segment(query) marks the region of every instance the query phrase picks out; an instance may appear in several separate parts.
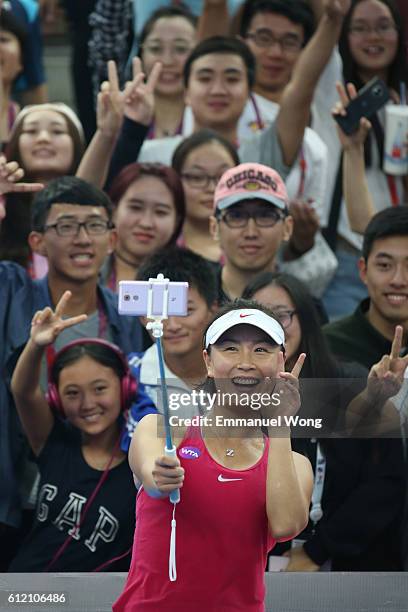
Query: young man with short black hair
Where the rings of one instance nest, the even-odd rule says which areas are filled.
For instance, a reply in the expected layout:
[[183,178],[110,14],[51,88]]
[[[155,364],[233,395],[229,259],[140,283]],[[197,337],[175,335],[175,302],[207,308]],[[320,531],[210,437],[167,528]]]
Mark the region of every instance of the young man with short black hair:
[[[201,383],[206,377],[205,364],[202,355],[202,346],[201,341],[204,330],[215,313],[217,306],[217,286],[215,273],[213,267],[207,260],[187,249],[175,247],[159,251],[143,263],[138,272],[138,280],[149,280],[161,273],[172,281],[189,282],[187,316],[170,316],[164,323],[164,333],[162,338],[165,373],[169,393],[185,393],[191,390],[191,385]],[[148,394],[160,410],[160,373],[156,345],[153,345],[143,353],[133,353],[127,357],[133,374],[139,382],[139,389]],[[131,435],[138,419],[132,419],[132,412],[129,421],[128,430]],[[181,409],[174,413],[176,416],[181,414]]]
[[318,288],[325,269],[325,262],[316,261],[313,248],[294,261],[283,261],[282,252],[284,245],[289,241],[293,227],[293,220],[289,212],[289,200],[285,184],[280,175],[268,166],[252,163],[238,165],[224,173],[217,186],[214,196],[214,213],[210,220],[210,230],[214,239],[220,243],[225,259],[219,275],[219,303],[241,296],[244,289],[254,276],[263,272],[279,269],[304,279],[305,269],[309,272],[308,282],[311,292],[318,297]]
[[402,325],[404,329],[403,347],[407,344],[408,336],[408,207],[396,207],[383,210],[372,217],[364,233],[362,257],[359,262],[360,277],[368,289],[369,298],[363,301],[352,315],[334,322],[325,327],[325,333],[334,353],[343,359],[357,361],[369,368],[380,359],[382,355],[390,353],[396,325]]
[[[324,330],[332,352],[341,360],[358,362],[369,369],[385,355],[391,355],[392,343],[397,325],[403,326],[403,335],[401,356],[407,353],[408,325],[408,208],[403,206],[383,210],[372,217],[364,233],[362,256],[359,261],[360,275],[368,290],[369,297],[361,302],[353,314],[325,326]],[[405,471],[400,440],[375,440],[371,441],[372,459],[372,477],[366,491],[365,500],[361,499],[359,503],[369,511],[375,507],[375,513],[371,513],[372,532],[378,534],[361,556],[365,564],[362,569],[385,570],[401,570],[399,555],[401,517],[404,494],[403,475]],[[392,401],[399,404],[398,397]]]
[[[238,147],[241,161],[251,161],[270,165],[285,178],[298,153],[303,138],[304,130],[310,120],[310,109],[316,84],[339,36],[344,18],[351,0],[328,0],[327,6],[314,35],[295,67],[291,81],[285,89],[277,118],[265,132],[254,135]],[[254,76],[249,68],[250,62],[247,49],[243,51],[243,43],[224,37],[216,37],[200,42],[193,52],[193,60],[186,65],[186,102],[191,106],[194,120],[193,132],[205,127],[212,127],[232,142],[237,144],[237,122],[249,95]],[[147,124],[151,122],[151,113],[146,115],[146,107],[143,100],[143,113],[138,110],[137,98],[131,112],[132,119],[125,118],[110,174],[135,159],[141,139],[141,125],[135,121]],[[144,145],[138,161],[158,161],[169,164],[173,153],[183,136],[148,141]]]
[[[25,463],[26,447],[10,391],[10,379],[17,359],[29,337],[31,321],[35,312],[49,306],[54,307],[67,289],[72,292],[67,314],[73,316],[85,313],[89,318],[73,330],[65,330],[55,343],[54,351],[80,335],[105,338],[120,346],[124,352],[141,349],[141,330],[139,322],[134,319],[119,316],[117,309],[117,298],[110,290],[98,284],[98,276],[101,265],[112,247],[112,206],[110,200],[103,192],[82,180],[74,177],[63,177],[52,181],[34,198],[32,212],[33,231],[29,234],[29,243],[32,250],[48,259],[49,273],[42,279],[33,281],[22,267],[12,262],[0,261],[0,362],[3,376],[0,382],[0,462],[1,468],[0,523],[13,528],[18,528],[21,520],[21,503],[17,473]],[[47,378],[46,366],[44,362],[43,373],[43,385]]]

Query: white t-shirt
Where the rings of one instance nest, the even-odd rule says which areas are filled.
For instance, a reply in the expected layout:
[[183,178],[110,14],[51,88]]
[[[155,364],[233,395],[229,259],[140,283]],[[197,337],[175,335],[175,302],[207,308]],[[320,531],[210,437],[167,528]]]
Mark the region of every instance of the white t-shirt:
[[[286,180],[286,185],[289,197],[294,200],[300,194],[303,199],[312,199],[315,203],[315,208],[321,222],[323,221],[323,201],[325,197],[327,177],[328,153],[326,145],[314,130],[306,127],[302,148],[303,158],[305,163],[303,189],[303,193],[299,194],[300,187],[302,181],[301,154],[294,164]],[[256,132],[267,127],[274,121],[279,110],[279,105],[257,94],[252,94],[245,107],[238,124],[238,136],[240,141],[248,139]],[[260,121],[265,127],[260,127]]]
[[[328,147],[329,159],[327,178],[327,188],[323,208],[324,225],[327,225],[337,173],[340,161],[341,147],[336,128],[336,124],[331,115],[331,111],[339,98],[335,87],[336,81],[343,81],[342,66],[342,60],[336,48],[320,79],[315,92],[312,110],[312,126]],[[386,175],[378,164],[378,150],[373,137],[371,142],[372,166],[366,169],[366,174],[369,190],[372,197],[375,210],[379,211],[392,205],[391,198]],[[357,249],[362,249],[362,236],[354,232],[350,228],[345,203],[343,199],[338,226],[338,234]],[[401,178],[395,176],[395,181],[401,202],[403,195],[403,184]],[[384,111],[379,113],[380,120],[384,119]]]

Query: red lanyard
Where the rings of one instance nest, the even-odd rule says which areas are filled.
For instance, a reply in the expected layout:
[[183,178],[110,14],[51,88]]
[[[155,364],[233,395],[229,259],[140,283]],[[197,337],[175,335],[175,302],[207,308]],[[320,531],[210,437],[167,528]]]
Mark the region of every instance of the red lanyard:
[[115,293],[116,293],[117,277],[116,266],[116,262],[115,257],[113,252],[110,256],[111,267],[111,271],[110,271],[107,284],[109,289],[110,289]]
[[391,201],[392,206],[395,207],[400,205],[400,199],[398,193],[395,177],[387,174],[386,177],[388,185]]

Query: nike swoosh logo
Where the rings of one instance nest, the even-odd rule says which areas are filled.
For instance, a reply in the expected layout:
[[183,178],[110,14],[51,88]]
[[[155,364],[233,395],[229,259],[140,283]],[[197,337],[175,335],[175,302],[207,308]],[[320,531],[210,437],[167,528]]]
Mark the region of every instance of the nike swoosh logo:
[[218,481],[221,482],[228,482],[237,481],[241,481],[244,479],[240,478],[226,478],[224,477],[220,474],[218,477]]
[[240,318],[244,318],[247,317],[252,315],[250,314],[240,314]]

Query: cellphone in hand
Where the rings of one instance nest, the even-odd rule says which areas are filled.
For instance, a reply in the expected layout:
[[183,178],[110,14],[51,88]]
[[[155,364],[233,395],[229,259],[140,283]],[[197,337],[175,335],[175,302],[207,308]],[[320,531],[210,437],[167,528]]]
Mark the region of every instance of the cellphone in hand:
[[335,120],[346,134],[350,135],[357,131],[362,117],[368,118],[377,112],[389,100],[390,96],[389,90],[385,84],[380,78],[376,77],[369,82],[360,90],[355,98],[351,100],[346,109],[346,115],[334,115]]
[[148,298],[149,288],[152,287],[153,294],[152,315],[159,316],[163,314],[164,301],[164,291],[167,283],[168,287],[167,316],[186,316],[187,312],[188,292],[188,282],[156,282],[152,283],[148,281],[119,281],[118,308],[119,314],[131,316],[140,316],[148,314]]

